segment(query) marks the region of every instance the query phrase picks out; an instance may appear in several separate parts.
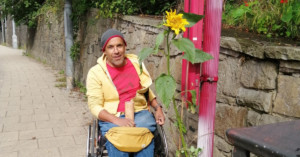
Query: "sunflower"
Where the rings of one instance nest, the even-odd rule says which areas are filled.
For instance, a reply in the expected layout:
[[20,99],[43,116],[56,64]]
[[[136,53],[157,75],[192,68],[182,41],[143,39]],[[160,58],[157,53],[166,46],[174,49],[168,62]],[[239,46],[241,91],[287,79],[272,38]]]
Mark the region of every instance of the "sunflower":
[[189,23],[186,19],[182,18],[183,14],[176,14],[176,8],[173,12],[172,9],[170,12],[166,11],[167,15],[166,16],[166,20],[164,24],[163,25],[168,27],[175,32],[175,33],[177,36],[180,32],[181,29],[183,32],[186,30],[185,25],[188,25]]

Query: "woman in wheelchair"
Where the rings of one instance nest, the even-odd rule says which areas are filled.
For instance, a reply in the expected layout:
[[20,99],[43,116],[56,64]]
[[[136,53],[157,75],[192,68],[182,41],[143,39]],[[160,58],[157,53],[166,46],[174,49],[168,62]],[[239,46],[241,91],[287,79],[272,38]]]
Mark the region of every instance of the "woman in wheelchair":
[[[87,78],[87,88],[88,104],[92,114],[99,120],[100,131],[103,136],[116,127],[136,127],[147,128],[153,133],[156,129],[157,124],[160,125],[164,125],[165,119],[161,106],[157,102],[154,94],[149,88],[152,83],[152,80],[143,63],[140,67],[140,65],[137,56],[132,54],[125,54],[127,44],[122,33],[114,29],[109,29],[101,37],[100,47],[103,53],[101,57],[97,59],[97,64],[90,69]],[[115,147],[118,144],[113,144],[109,138],[106,144],[109,157],[115,157],[128,156],[129,153],[125,151],[121,151]],[[143,149],[134,153],[134,156],[141,157],[149,157],[154,155],[154,142],[152,139],[147,146],[143,144]],[[134,119],[125,118],[125,102],[131,101],[133,104]],[[149,106],[152,106],[155,110],[155,118],[149,111]],[[131,141],[128,141],[128,145],[132,145]]]

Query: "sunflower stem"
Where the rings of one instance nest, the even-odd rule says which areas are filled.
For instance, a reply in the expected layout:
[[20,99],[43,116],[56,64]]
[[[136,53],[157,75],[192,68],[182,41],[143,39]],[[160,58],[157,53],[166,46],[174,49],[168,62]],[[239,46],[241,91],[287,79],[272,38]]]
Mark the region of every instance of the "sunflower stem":
[[182,145],[184,152],[185,156],[188,157],[187,149],[186,147],[186,143],[184,138],[182,124],[183,126],[182,120],[178,111],[177,107],[175,103],[175,98],[174,95],[172,99],[173,105],[174,111],[175,111],[177,123],[178,123],[178,127],[179,131],[182,144]]
[[167,59],[167,65],[168,75],[170,75],[170,45],[169,40],[170,28],[167,34],[167,40],[166,38],[167,42],[167,57],[166,55]]

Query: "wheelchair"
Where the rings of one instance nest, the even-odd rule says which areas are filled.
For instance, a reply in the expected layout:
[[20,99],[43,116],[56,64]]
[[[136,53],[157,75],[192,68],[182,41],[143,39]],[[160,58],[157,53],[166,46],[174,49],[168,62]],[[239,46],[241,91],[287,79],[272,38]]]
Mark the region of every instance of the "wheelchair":
[[[98,122],[100,121],[94,119],[93,124],[89,125],[88,132],[87,143],[87,147],[86,156],[89,157],[108,157],[108,153],[106,149],[105,144],[107,140],[105,137],[101,135],[100,127]],[[157,124],[157,128],[155,132],[153,133],[154,135],[154,140],[155,146],[154,153],[154,157],[168,157],[168,148],[167,144],[166,137],[163,127]],[[133,152],[129,155],[133,157]]]

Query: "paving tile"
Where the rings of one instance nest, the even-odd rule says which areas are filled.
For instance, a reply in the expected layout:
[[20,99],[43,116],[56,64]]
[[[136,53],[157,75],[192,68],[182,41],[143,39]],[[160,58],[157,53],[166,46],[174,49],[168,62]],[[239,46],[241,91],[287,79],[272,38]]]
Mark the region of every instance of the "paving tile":
[[17,131],[13,131],[15,132],[4,132],[0,133],[0,136],[1,142],[13,141],[17,141],[18,139],[19,132]]
[[24,97],[26,96],[21,96],[21,98],[20,102],[21,106],[26,105],[28,105],[33,104],[33,100],[34,98],[30,96]]
[[19,152],[19,156],[17,157],[60,157],[59,149],[57,148],[45,148],[43,149],[32,149],[20,150]]
[[5,110],[8,111],[20,111],[20,105],[8,105]]
[[2,118],[6,116],[6,112],[8,111],[5,110],[0,110],[0,118]]
[[0,141],[0,150],[1,154],[3,153],[14,152],[15,150],[13,148],[18,145],[18,141]]
[[49,113],[50,119],[53,120],[58,120],[73,119],[77,119],[78,118],[76,114],[74,113]]
[[89,122],[89,121],[82,119],[66,119],[67,125],[70,127],[81,127],[79,126],[83,127],[88,126]]
[[86,134],[86,130],[82,127],[65,127],[61,128],[53,128],[54,134],[56,136],[60,136],[75,135],[79,135]]
[[3,124],[14,124],[19,123],[20,120],[18,119],[20,119],[19,116],[14,116],[16,117],[6,117],[0,118],[0,123]]
[[30,115],[34,114],[34,110],[32,109],[29,109],[25,110],[21,110],[15,111],[17,110],[13,111],[7,111],[6,117],[7,115],[7,117],[14,116],[19,116],[26,115]]
[[75,136],[74,134],[74,139],[76,144],[81,145],[84,143],[86,143],[87,139],[88,131],[85,131],[85,133],[81,135],[77,135]]
[[20,119],[21,123],[24,122],[32,122],[45,121],[49,121],[49,115],[47,114],[36,114],[32,115],[28,115],[22,116],[21,117]]
[[37,104],[21,104],[21,108],[20,106],[21,110],[36,109],[45,109],[46,108],[45,104],[41,103]]
[[9,96],[14,97],[20,97],[21,95],[20,91],[16,92],[11,92],[10,91]]
[[38,147],[37,140],[20,140],[22,141],[18,141],[18,145],[14,148],[14,150],[18,150],[18,151],[22,150],[31,149],[37,149]]
[[57,77],[54,75],[59,72],[43,65],[32,59],[22,56],[21,51],[0,46],[0,136],[0,156],[33,157],[37,156],[48,157],[85,156],[85,152],[87,131],[87,123],[93,119],[87,108],[87,102],[83,101],[82,94],[74,92],[69,93],[69,91],[55,87]]
[[63,120],[50,120],[48,121],[36,122],[36,125],[37,129],[46,129],[50,128],[63,127],[67,127],[66,122]]
[[32,130],[36,128],[35,123],[36,122],[30,122],[26,123],[15,123],[17,124],[12,123],[8,124],[4,124],[3,132],[18,131]]
[[60,109],[58,108],[52,107],[54,108],[46,108],[38,109],[34,109],[34,112],[37,114],[41,114],[56,113],[61,113]]
[[[0,98],[0,107],[3,106],[9,105],[8,104],[8,100],[6,99]],[[0,93],[0,95],[1,95],[1,94]]]
[[65,147],[71,147],[75,146],[75,142],[72,136],[64,136],[60,137],[56,137],[48,138],[38,139],[38,142],[39,148],[48,148]]
[[80,145],[82,146],[66,147],[60,147],[60,151],[63,157],[82,157],[86,155],[86,146],[84,145]]
[[1,156],[6,157],[18,157],[18,152],[16,151],[12,151],[14,152],[1,152]]
[[20,96],[16,96],[15,98],[15,96],[11,96],[9,99],[9,105],[20,105],[21,101],[20,100]]
[[20,141],[14,141],[0,142],[0,150],[1,154],[3,152],[13,152],[21,150],[32,149],[37,149],[38,147],[37,140],[24,140]]
[[0,93],[0,98],[8,98],[9,97],[9,93]]
[[54,137],[53,130],[51,129],[36,129],[38,130],[33,130],[19,131],[19,139],[22,140],[37,139],[45,138]]

